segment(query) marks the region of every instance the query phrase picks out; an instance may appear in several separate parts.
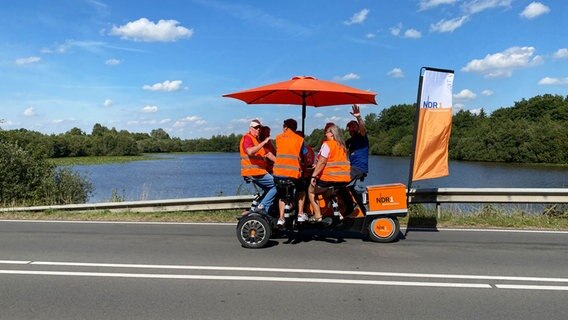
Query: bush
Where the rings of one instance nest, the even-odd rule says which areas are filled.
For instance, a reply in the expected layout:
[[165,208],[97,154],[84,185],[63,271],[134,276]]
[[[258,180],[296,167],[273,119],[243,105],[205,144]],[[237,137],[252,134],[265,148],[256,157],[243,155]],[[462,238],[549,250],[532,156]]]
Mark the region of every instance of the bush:
[[48,205],[86,202],[92,190],[92,185],[87,179],[67,168],[58,169],[41,156],[34,156],[16,145],[0,142],[0,206]]

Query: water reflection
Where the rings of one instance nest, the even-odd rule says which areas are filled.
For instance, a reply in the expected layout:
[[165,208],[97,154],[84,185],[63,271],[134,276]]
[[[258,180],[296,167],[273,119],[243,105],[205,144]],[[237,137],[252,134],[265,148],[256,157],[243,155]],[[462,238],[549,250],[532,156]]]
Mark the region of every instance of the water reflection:
[[[93,203],[110,201],[113,191],[124,200],[146,200],[201,197],[242,194],[250,193],[250,186],[246,186],[240,176],[239,154],[235,153],[216,153],[214,154],[177,154],[159,155],[159,160],[140,161],[127,163],[98,165],[76,166],[75,169],[88,175],[95,187],[95,191],[89,202]],[[413,186],[419,188],[465,187],[469,188],[497,187],[518,188],[557,188],[568,187],[568,168],[506,164],[465,162],[450,162],[450,173],[449,177],[414,182]],[[367,185],[400,182],[407,184],[408,178],[409,158],[370,156],[370,172],[366,181]]]

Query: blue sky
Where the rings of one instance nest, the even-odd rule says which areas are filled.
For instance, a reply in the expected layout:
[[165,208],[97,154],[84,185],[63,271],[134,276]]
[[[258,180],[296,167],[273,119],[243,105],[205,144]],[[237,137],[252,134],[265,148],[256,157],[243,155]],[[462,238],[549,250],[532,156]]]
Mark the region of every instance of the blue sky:
[[[362,114],[377,113],[392,105],[415,102],[420,68],[426,66],[455,70],[454,91],[454,108],[478,112],[481,107],[488,112],[543,93],[568,95],[568,2],[564,0],[399,0],[338,1],[332,0],[240,1],[218,0],[124,0],[120,1],[98,0],[12,0],[3,2],[0,14],[0,127],[6,130],[24,128],[49,134],[66,132],[75,126],[90,134],[94,123],[132,132],[147,132],[162,127],[172,136],[184,139],[245,132],[251,118],[259,118],[266,125],[279,129],[283,120],[290,117],[300,120],[300,108],[292,106],[247,105],[238,100],[222,98],[223,94],[285,80],[297,75],[308,75],[378,93],[378,106],[363,106]],[[308,108],[306,127],[308,133],[332,120],[343,127],[350,118],[349,106]]]

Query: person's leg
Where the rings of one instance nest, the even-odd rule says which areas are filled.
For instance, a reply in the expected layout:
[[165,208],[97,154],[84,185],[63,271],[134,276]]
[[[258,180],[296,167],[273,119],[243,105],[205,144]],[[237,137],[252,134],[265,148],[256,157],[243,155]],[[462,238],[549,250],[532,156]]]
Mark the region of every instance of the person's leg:
[[256,178],[255,181],[264,191],[264,195],[260,203],[261,206],[267,213],[270,212],[270,207],[272,206],[274,198],[277,193],[276,187],[274,183],[274,179],[272,175],[266,173],[264,176]]
[[298,191],[297,196],[297,200],[298,206],[297,211],[299,215],[305,214],[304,213],[304,208],[305,204],[306,192],[304,191]]
[[284,221],[285,219],[285,202],[284,202],[281,197],[279,200],[279,221]]
[[366,210],[364,206],[362,196],[356,189],[357,184],[363,181],[366,176],[365,172],[357,168],[353,167],[351,167],[351,176],[352,182],[348,186],[349,191],[357,204],[359,207],[361,211],[366,212]]
[[321,219],[321,214],[319,205],[315,200],[315,188],[311,183],[308,189],[308,198],[312,207],[313,212],[313,216],[315,220],[317,220]]
[[343,214],[345,216],[350,215],[353,211],[354,209],[354,205],[352,197],[350,191],[346,188],[348,187],[338,187],[336,195],[342,200],[343,204],[344,211]]

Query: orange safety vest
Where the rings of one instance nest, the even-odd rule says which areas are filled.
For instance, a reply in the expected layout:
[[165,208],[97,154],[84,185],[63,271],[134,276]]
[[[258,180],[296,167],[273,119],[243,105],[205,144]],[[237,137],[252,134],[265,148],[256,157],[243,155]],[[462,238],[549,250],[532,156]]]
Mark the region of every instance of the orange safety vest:
[[276,138],[277,155],[274,165],[273,174],[276,176],[287,177],[297,179],[301,177],[300,162],[300,156],[303,143],[303,138],[298,135],[289,129],[286,129],[283,133],[279,134]]
[[260,148],[253,156],[249,156],[243,146],[243,143],[246,136],[249,136],[252,140],[255,146],[259,144],[258,140],[254,136],[249,133],[244,134],[240,141],[239,147],[241,167],[241,176],[254,176],[263,175],[267,174],[266,165],[267,167],[266,161],[264,157],[266,153],[264,148]]
[[341,147],[337,141],[333,140],[327,140],[326,142],[330,149],[329,157],[327,159],[326,165],[323,170],[320,177],[321,181],[332,182],[350,182],[350,163],[347,157],[345,150]]

